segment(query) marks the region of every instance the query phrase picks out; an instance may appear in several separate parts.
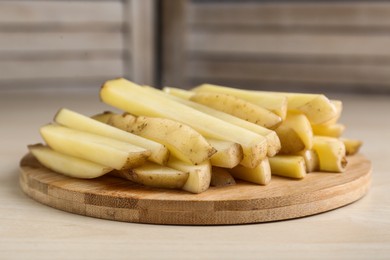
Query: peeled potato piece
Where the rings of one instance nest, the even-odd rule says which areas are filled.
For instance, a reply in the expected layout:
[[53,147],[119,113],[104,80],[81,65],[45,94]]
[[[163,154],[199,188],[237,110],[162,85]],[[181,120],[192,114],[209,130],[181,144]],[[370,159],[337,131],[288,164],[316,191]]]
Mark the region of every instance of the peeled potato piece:
[[47,168],[61,174],[72,177],[88,179],[95,178],[99,177],[113,170],[112,168],[94,163],[86,160],[74,157],[57,152],[53,150],[48,147],[41,144],[34,145],[29,145],[28,148],[29,150],[39,162]]
[[57,125],[48,125],[41,127],[40,132],[43,138],[50,148],[58,152],[82,159],[88,160],[98,164],[113,168],[118,170],[132,168],[143,164],[150,155],[150,151],[132,144],[101,136]]
[[304,159],[302,156],[282,155],[277,155],[277,156],[270,158],[269,158],[271,170],[272,175],[276,175],[286,177],[298,179],[303,179],[306,175],[306,167]]
[[241,165],[239,165],[231,169],[229,169],[229,171],[233,176],[235,178],[262,185],[267,185],[271,180],[271,171],[269,161],[269,159],[267,158],[261,161],[255,168],[248,168]]
[[162,166],[152,162],[146,162],[144,165],[131,169],[119,171],[114,171],[113,174],[120,177],[127,179],[136,183],[142,184],[149,187],[163,188],[178,189],[182,188],[188,179],[189,173],[181,171],[164,166]]

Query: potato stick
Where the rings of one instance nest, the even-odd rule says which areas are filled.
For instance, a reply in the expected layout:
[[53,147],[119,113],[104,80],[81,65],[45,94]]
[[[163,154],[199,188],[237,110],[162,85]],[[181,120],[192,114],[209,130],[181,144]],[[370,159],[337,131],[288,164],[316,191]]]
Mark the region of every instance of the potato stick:
[[353,155],[359,152],[359,150],[363,143],[359,140],[347,138],[341,138],[340,140],[344,143],[346,150],[346,155]]
[[155,90],[151,90],[137,85],[124,79],[108,80],[102,88],[100,94],[102,100],[106,103],[133,114],[156,117],[163,117],[175,120],[181,122],[190,126],[207,138],[211,138],[230,141],[238,143],[242,146],[244,154],[244,158],[241,163],[249,167],[256,167],[261,160],[266,157],[267,151],[267,141],[264,137],[242,128],[226,122],[175,101],[167,97],[166,93],[156,94]]
[[169,98],[200,111],[227,122],[246,129],[265,137],[267,140],[267,156],[271,157],[278,153],[281,147],[281,144],[276,132],[260,126],[252,123],[222,112],[203,105],[171,95],[168,95]]
[[93,119],[106,124],[107,123],[109,119],[114,113],[110,111],[105,111],[102,113],[96,114],[90,117]]
[[211,146],[204,137],[192,128],[186,125],[170,119],[139,116],[138,117],[128,114],[121,115],[112,115],[107,123],[118,128],[141,136],[165,145],[169,150],[172,155],[188,163],[197,164],[209,159],[217,150]]
[[223,93],[234,94],[243,93],[240,95],[246,95],[255,97],[260,99],[261,98],[266,101],[267,99],[270,100],[276,97],[287,97],[288,106],[287,110],[299,111],[303,113],[308,117],[309,121],[313,124],[320,124],[332,119],[337,116],[337,112],[335,107],[326,96],[319,94],[294,93],[278,92],[261,91],[253,90],[240,90],[232,88],[217,86],[208,84],[204,84],[191,90],[196,92],[203,91],[211,91],[211,87],[215,89],[216,88]]
[[303,150],[293,155],[303,156],[302,157],[304,158],[306,167],[306,172],[308,173],[317,171],[319,168],[319,159],[317,154],[314,150],[310,149],[312,150]]
[[336,110],[336,116],[329,120],[325,122],[320,123],[323,125],[325,125],[336,124],[340,118],[342,113],[343,108],[343,104],[342,101],[338,100],[330,100],[330,101],[334,106]]
[[57,152],[48,147],[41,144],[37,144],[35,145],[29,145],[28,148],[35,158],[44,166],[49,169],[61,174],[72,177],[88,179],[95,178],[99,177],[113,170],[113,168],[97,164],[90,161],[78,158]]
[[345,129],[345,125],[337,123],[337,124],[316,125],[312,125],[313,133],[314,135],[323,136],[336,137],[340,137],[343,133]]
[[[283,96],[279,95],[267,94],[266,93],[258,94],[253,91],[249,90],[245,90],[220,86],[209,84],[204,84],[192,89],[191,91],[196,92],[206,92],[223,93],[233,95],[237,97],[241,98],[260,106],[270,111],[271,111],[279,116],[284,120],[287,112],[288,103],[287,102],[287,98]],[[170,91],[168,88],[164,91]]]
[[47,125],[40,128],[40,132],[43,138],[50,148],[58,152],[96,163],[101,165],[110,167],[118,170],[132,168],[143,164],[150,155],[150,151],[138,146],[133,145],[129,143],[98,135],[85,132],[57,125]]
[[[68,127],[74,129],[99,135],[130,143],[144,148],[150,150],[151,154],[148,159],[152,161],[162,165],[166,163],[168,159],[169,155],[168,149],[163,145],[159,143],[142,137],[122,130],[99,121],[93,119],[68,109],[63,108],[58,111],[54,119],[57,123]],[[104,117],[96,118],[98,119],[106,121],[113,115],[105,112]]]
[[346,151],[344,143],[340,140],[336,138],[320,136],[314,136],[313,143],[313,150],[315,150],[318,155],[319,161],[319,167],[320,171],[333,172],[339,173],[344,172],[347,165],[346,155]]
[[208,143],[214,147],[217,151],[216,153],[211,156],[210,161],[212,166],[217,166],[225,168],[232,168],[236,166],[242,161],[243,155],[242,147],[239,144],[227,141],[223,141],[214,139],[207,139]]
[[188,178],[182,189],[189,192],[194,193],[201,193],[205,191],[209,188],[211,180],[211,165],[209,161],[205,161],[198,165],[194,165],[178,160],[177,158],[171,157],[167,164],[168,167],[179,170],[183,172],[188,172],[189,174]]
[[298,179],[303,179],[306,175],[306,167],[304,159],[302,156],[282,155],[277,155],[269,159],[271,170],[272,175],[276,175],[286,177]]
[[164,92],[174,96],[188,100],[197,92],[194,92],[187,90],[177,88],[169,87],[164,87],[163,90]]
[[202,93],[197,93],[191,96],[190,100],[195,102],[229,114],[250,122],[254,123],[266,128],[270,129],[274,129],[281,124],[282,120],[280,117],[266,109],[257,105],[251,103],[243,99],[238,98],[232,95],[218,93],[200,92]]
[[112,174],[119,177],[130,180],[130,181],[144,185],[150,187],[162,188],[175,189],[181,189],[187,181],[189,174],[188,172],[184,172],[164,166],[151,162],[146,162],[146,163],[138,167],[126,170],[117,171],[113,171]]
[[241,165],[239,165],[231,169],[227,170],[232,174],[234,178],[239,179],[258,184],[263,185],[267,185],[271,180],[271,171],[269,162],[269,158],[265,158],[267,159],[262,160],[259,165],[254,168],[248,168]]
[[220,187],[232,185],[235,185],[236,183],[233,177],[228,171],[229,170],[219,167],[217,167],[213,166],[212,169],[211,182],[210,184],[211,186]]
[[[287,115],[286,119],[279,128],[275,130],[278,135],[280,139],[282,148],[280,152],[284,154],[291,154],[299,151],[303,149],[311,149],[313,144],[313,133],[312,128],[309,121],[305,115],[301,113],[290,112],[289,111]],[[302,145],[304,146],[302,149]]]

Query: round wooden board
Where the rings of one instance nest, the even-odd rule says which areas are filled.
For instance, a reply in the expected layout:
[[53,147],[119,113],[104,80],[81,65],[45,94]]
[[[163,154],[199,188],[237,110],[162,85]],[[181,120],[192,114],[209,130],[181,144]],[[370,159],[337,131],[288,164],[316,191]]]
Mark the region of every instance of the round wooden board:
[[356,155],[348,158],[349,163],[346,172],[341,174],[329,173],[310,173],[302,180],[295,180],[273,176],[271,183],[266,186],[261,186],[239,181],[237,185],[218,188],[212,187],[207,191],[201,194],[191,194],[183,191],[148,188],[117,177],[105,176],[91,180],[84,180],[72,178],[57,174],[44,167],[31,155],[27,154],[21,161],[20,186],[27,195],[40,202],[49,206],[69,212],[99,218],[119,221],[143,223],[191,225],[213,225],[254,223],[283,220],[311,215],[335,209],[353,202],[359,199],[367,193],[370,184],[371,170],[371,162],[362,155]]

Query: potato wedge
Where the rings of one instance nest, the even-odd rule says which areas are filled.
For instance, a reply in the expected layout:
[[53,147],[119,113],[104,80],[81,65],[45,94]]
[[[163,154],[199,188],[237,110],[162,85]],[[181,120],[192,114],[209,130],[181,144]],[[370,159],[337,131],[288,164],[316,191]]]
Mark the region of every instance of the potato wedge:
[[[209,84],[203,84],[191,90],[191,91],[199,93],[204,92],[208,92],[229,94],[248,101],[254,104],[262,107],[274,113],[279,116],[284,120],[287,112],[287,98],[281,95],[268,94],[265,92],[258,93],[255,91],[239,89]],[[173,88],[164,88],[164,91],[171,93],[175,95],[184,95],[182,92],[180,93]]]
[[68,176],[78,178],[88,179],[95,178],[99,177],[113,170],[113,168],[101,165],[82,159],[60,153],[55,151],[48,147],[41,144],[34,145],[29,145],[28,148],[33,155],[42,165],[51,170],[58,173]]
[[[169,157],[169,152],[167,148],[162,144],[125,131],[93,119],[68,109],[62,108],[57,113],[54,119],[55,122],[61,125],[74,129],[94,134],[103,136],[125,142],[150,150],[151,154],[148,159],[159,164],[164,165],[167,161]],[[114,114],[106,113],[100,116],[99,120],[109,121],[109,119]]]
[[281,142],[281,148],[280,153],[285,154],[292,154],[297,152],[303,149],[311,149],[313,144],[313,135],[312,128],[308,119],[304,114],[292,112],[288,112],[286,119],[279,127],[275,130],[278,135]]
[[188,163],[181,161],[177,158],[171,157],[167,165],[168,167],[179,170],[183,172],[188,172],[189,174],[188,178],[182,189],[189,192],[198,194],[204,192],[209,188],[211,180],[211,165],[209,161],[205,161],[197,165],[188,164]]
[[267,185],[271,180],[271,170],[269,162],[269,158],[265,158],[254,168],[248,168],[241,165],[239,165],[231,169],[227,170],[232,174],[234,178],[243,180],[257,184],[263,185]]
[[216,153],[211,156],[210,161],[212,166],[217,166],[225,168],[232,168],[236,166],[242,161],[243,157],[243,152],[241,147],[239,144],[227,141],[212,139],[207,139],[208,143],[214,147],[217,151]]
[[238,143],[243,147],[244,157],[242,163],[249,167],[256,167],[261,160],[266,157],[267,151],[267,141],[264,137],[242,128],[231,124],[199,111],[168,98],[168,94],[161,91],[145,88],[124,79],[114,79],[106,82],[103,86],[100,93],[102,101],[132,114],[154,117],[162,117],[178,121],[188,125],[193,128],[207,138],[211,138],[230,141]]
[[217,118],[224,121],[246,129],[262,136],[266,138],[267,142],[267,156],[271,157],[278,153],[281,147],[281,144],[276,132],[260,126],[256,124],[249,122],[228,114],[211,108],[194,102],[177,97],[176,96],[168,95],[169,98],[200,111]]
[[315,150],[318,156],[319,160],[319,167],[320,171],[332,172],[341,173],[345,171],[347,165],[346,152],[344,142],[336,138],[320,136],[314,136],[313,143],[313,150]]
[[345,129],[345,125],[337,123],[338,124],[326,124],[316,125],[312,125],[313,134],[316,135],[320,136],[339,137],[342,135]]
[[184,172],[164,166],[151,162],[146,162],[146,163],[138,167],[126,170],[117,171],[113,171],[112,174],[119,177],[150,187],[160,188],[177,189],[181,189],[187,181],[189,174],[188,172]]
[[306,175],[306,167],[304,158],[302,156],[282,155],[278,155],[268,159],[270,160],[269,161],[272,175],[276,175],[286,177],[297,179],[301,179],[305,177]]
[[224,94],[220,93],[204,92],[200,92],[202,93],[197,93],[191,96],[190,100],[195,102],[232,115],[242,119],[259,125],[269,129],[274,129],[281,124],[282,120],[279,116],[262,107],[258,106],[243,99],[238,98],[232,95]]
[[58,152],[71,156],[90,161],[97,164],[113,168],[118,170],[131,168],[142,165],[150,155],[150,151],[126,142],[119,141],[114,139],[93,134],[57,125],[47,125],[40,128],[40,132],[43,138],[50,148]]
[[344,143],[346,150],[346,155],[353,155],[359,152],[359,150],[363,143],[362,142],[362,141],[356,139],[344,138],[340,138],[340,140]]
[[210,158],[217,150],[211,145],[207,141],[203,136],[192,128],[186,125],[173,120],[162,118],[157,118],[140,116],[136,117],[126,113],[122,115],[112,115],[108,122],[108,124],[118,128],[165,145],[172,155],[183,161],[194,164],[198,164]]
[[222,187],[226,186],[235,185],[236,183],[233,177],[228,171],[229,170],[219,167],[217,167],[213,166],[212,169],[211,181],[210,185],[216,187]]

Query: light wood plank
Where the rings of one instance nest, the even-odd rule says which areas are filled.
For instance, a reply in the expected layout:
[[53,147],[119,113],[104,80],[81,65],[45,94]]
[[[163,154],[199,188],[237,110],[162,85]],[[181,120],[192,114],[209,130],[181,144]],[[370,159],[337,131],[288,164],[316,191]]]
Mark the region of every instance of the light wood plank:
[[0,51],[45,51],[78,50],[115,50],[122,49],[122,36],[120,33],[100,32],[92,33],[78,32],[80,33],[62,32],[24,33],[8,33],[0,32]]
[[131,49],[133,66],[132,67],[132,74],[134,75],[134,79],[137,83],[155,86],[156,84],[156,57],[157,46],[155,45],[156,41],[156,9],[157,4],[156,0],[130,0],[131,11],[131,15],[130,17],[132,25],[132,29],[131,40],[129,41],[131,46],[124,46]]
[[31,79],[29,80],[51,78],[49,79],[57,78],[62,79],[66,78],[99,77],[103,77],[112,78],[121,76],[123,73],[123,67],[122,60],[114,59],[113,60],[107,59],[95,59],[93,60],[57,60],[41,61],[37,60],[33,61],[0,61],[0,80],[11,80],[16,79],[18,80]]
[[19,24],[24,23],[81,23],[106,22],[110,23],[122,21],[122,4],[120,0],[112,1],[34,1],[24,0],[22,1],[0,1],[0,25],[3,24],[15,23]]
[[203,4],[195,3],[189,6],[189,18],[188,23],[192,26],[225,25],[267,25],[300,26],[304,25],[315,26],[321,25],[346,26],[390,26],[390,3],[383,1],[371,2],[367,1],[317,2],[312,1],[296,2],[290,3],[285,1],[274,3],[270,1],[259,3],[248,2],[244,3],[237,1],[233,3],[207,3]]
[[192,78],[209,79],[229,81],[255,81],[253,82],[276,81],[307,82],[313,84],[317,83],[336,84],[340,85],[345,84],[360,86],[380,85],[385,86],[390,86],[390,64],[350,64],[328,63],[323,64],[314,62],[310,63],[269,63],[258,61],[204,61],[189,61],[186,75]]
[[309,34],[271,33],[257,33],[217,31],[196,31],[188,35],[188,51],[224,53],[261,54],[268,53],[289,54],[344,55],[352,55],[356,54],[363,55],[369,55],[386,56],[390,55],[390,36],[386,34],[380,35],[372,35],[368,36],[351,34],[321,34],[313,33]]
[[162,47],[160,55],[161,59],[161,81],[162,86],[170,85],[171,86],[182,86],[184,79],[184,69],[186,61],[185,52],[186,52],[185,39],[186,29],[185,25],[187,17],[187,6],[190,1],[184,0],[177,1],[162,1],[161,15],[162,17],[162,28],[160,34]]

